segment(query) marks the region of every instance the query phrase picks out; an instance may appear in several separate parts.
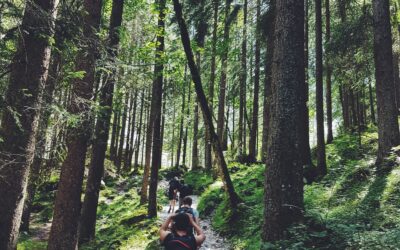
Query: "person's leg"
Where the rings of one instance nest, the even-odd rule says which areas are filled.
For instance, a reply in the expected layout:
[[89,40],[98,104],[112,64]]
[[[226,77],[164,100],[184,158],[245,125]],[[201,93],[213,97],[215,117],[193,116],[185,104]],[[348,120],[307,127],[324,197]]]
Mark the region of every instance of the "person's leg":
[[172,213],[176,212],[175,211],[175,206],[176,202],[175,197],[172,201]]
[[172,212],[171,211],[172,205],[173,200],[169,200],[169,206],[168,213]]

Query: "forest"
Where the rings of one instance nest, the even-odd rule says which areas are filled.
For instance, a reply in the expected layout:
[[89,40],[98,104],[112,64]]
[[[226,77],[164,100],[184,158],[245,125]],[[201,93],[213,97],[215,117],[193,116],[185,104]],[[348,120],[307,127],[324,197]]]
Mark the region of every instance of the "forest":
[[[131,249],[135,250],[180,249],[222,250],[261,249],[400,249],[400,0],[34,0],[0,0],[0,250],[64,250]],[[171,242],[179,242],[180,247],[173,247]]]

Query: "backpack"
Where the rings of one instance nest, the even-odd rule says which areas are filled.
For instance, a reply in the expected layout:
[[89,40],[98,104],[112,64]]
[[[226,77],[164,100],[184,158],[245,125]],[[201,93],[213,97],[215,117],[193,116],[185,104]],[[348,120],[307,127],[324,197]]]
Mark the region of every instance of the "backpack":
[[189,195],[191,195],[192,192],[191,188],[187,185],[182,185],[179,190],[180,194],[180,198],[183,198]]
[[170,181],[169,184],[169,190],[173,190],[181,188],[180,187],[180,183],[176,180],[174,179]]
[[177,213],[187,213],[192,214],[193,217],[195,217],[195,215],[193,211],[193,208],[187,207],[183,207],[179,208],[176,212]]
[[165,245],[165,250],[196,250],[197,248],[196,240],[193,234],[190,234],[185,236],[181,236],[170,233],[166,238],[163,243],[164,247]]
[[[176,209],[176,213],[188,213],[192,215],[193,217],[194,218],[195,218],[195,214],[194,213],[193,208],[187,207],[182,207],[177,210]],[[194,233],[194,229],[193,226],[189,226],[187,229],[187,233],[188,232],[193,234]]]

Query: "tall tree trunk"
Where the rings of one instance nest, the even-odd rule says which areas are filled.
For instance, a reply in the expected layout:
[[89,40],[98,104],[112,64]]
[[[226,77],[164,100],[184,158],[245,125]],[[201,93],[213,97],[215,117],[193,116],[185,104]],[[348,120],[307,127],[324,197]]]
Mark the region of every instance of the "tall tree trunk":
[[262,142],[262,147],[261,149],[262,153],[261,157],[263,162],[266,162],[268,139],[270,128],[270,122],[272,91],[271,80],[272,82],[272,66],[274,43],[274,23],[275,15],[273,5],[275,0],[270,1],[270,5],[269,9],[267,13],[268,18],[268,26],[263,28],[263,32],[265,33],[267,41],[266,42],[265,63],[265,74],[263,96],[263,119]]
[[192,151],[192,170],[198,169],[199,165],[198,146],[198,131],[199,117],[198,102],[199,101],[195,100],[194,105],[194,112],[193,131]]
[[[180,116],[181,116],[179,128],[179,138],[177,152],[177,157],[175,165],[178,166],[179,166],[181,153],[183,137],[184,130],[184,126],[185,108],[185,101],[186,103],[185,94],[186,94],[185,87],[183,87],[183,94],[182,99],[181,112]],[[184,82],[186,82],[186,68],[185,71],[185,78]],[[186,65],[185,67],[187,67]]]
[[183,142],[183,155],[182,160],[183,164],[187,166],[186,163],[187,148],[188,134],[188,129],[190,126],[190,113],[191,95],[191,81],[189,81],[188,84],[188,103],[186,111],[186,118],[188,122],[186,123],[185,134]]
[[120,132],[119,140],[119,144],[118,148],[117,153],[115,164],[117,168],[117,173],[120,174],[121,167],[122,163],[123,152],[124,148],[125,135],[126,127],[126,123],[127,119],[128,107],[130,96],[128,92],[126,92],[123,106],[122,119],[122,124]]
[[[211,69],[209,86],[208,91],[208,101],[210,108],[211,116],[213,116],[214,104],[214,89],[216,74],[216,58],[217,50],[216,52],[217,43],[218,15],[219,0],[213,0],[213,23],[212,40],[212,44]],[[212,168],[212,149],[211,132],[208,130],[208,126],[204,126],[206,127],[206,137],[205,160],[205,167],[208,172],[210,172]]]
[[[174,125],[172,129],[171,140],[171,158],[170,165],[171,169],[173,167],[174,159],[174,154],[175,138],[175,127]],[[176,113],[175,107],[175,103],[173,101],[172,103],[173,115],[172,120],[175,121]]]
[[133,113],[131,113],[132,118],[131,121],[130,133],[130,137],[126,146],[127,150],[124,161],[124,168],[126,172],[127,172],[131,171],[132,161],[134,150],[134,140],[135,132],[137,133],[137,131],[135,131],[136,126],[136,115],[138,92],[138,90],[135,90],[133,108]]
[[52,61],[50,66],[49,73],[46,83],[43,95],[43,100],[41,104],[40,113],[39,124],[38,131],[36,137],[35,153],[31,168],[27,189],[27,193],[26,198],[24,204],[24,208],[22,216],[21,229],[19,230],[29,232],[30,223],[31,207],[39,182],[42,163],[46,148],[46,134],[48,127],[48,123],[51,113],[51,105],[53,101],[54,92],[56,84],[58,80],[60,74],[61,62],[61,54],[53,51],[52,56]]
[[[166,107],[167,97],[164,89],[163,94],[164,92],[162,99],[163,97],[162,104],[162,113],[161,120],[162,118],[161,125],[161,136],[160,134],[161,140],[161,147],[160,151],[163,152],[164,140],[165,128],[166,116],[165,118],[166,111]],[[160,168],[161,168],[161,163],[160,166],[159,164]],[[164,88],[165,90],[165,87]]]
[[304,45],[305,57],[304,55],[305,63],[304,61],[305,67],[305,82],[301,90],[303,101],[302,99],[301,114],[299,122],[301,127],[300,132],[301,130],[300,137],[300,155],[302,159],[302,165],[310,167],[313,165],[312,163],[310,146],[309,139],[309,112],[308,105],[309,84],[308,71],[309,65],[308,61],[309,55],[308,57],[309,51],[309,38],[308,40],[309,28],[308,23],[309,17],[308,12],[309,14],[309,0],[305,0],[305,24],[304,28],[305,32]]
[[[99,114],[95,129],[94,138],[94,143],[92,147],[92,152],[84,199],[79,227],[79,243],[87,242],[95,237],[95,230],[97,209],[101,182],[104,171],[104,163],[109,135],[111,115],[115,81],[116,81],[116,70],[114,69],[102,88],[100,94],[99,105],[103,110]],[[121,25],[122,21],[123,5],[123,0],[113,0],[112,11],[110,20],[109,35],[109,42],[108,55],[111,62],[114,62],[118,52],[119,37],[118,33],[118,29]]]
[[202,89],[201,77],[195,63],[193,53],[191,48],[189,35],[188,33],[186,24],[182,16],[182,9],[179,0],[173,0],[174,7],[176,15],[177,21],[179,25],[182,43],[183,44],[186,56],[191,73],[199,103],[203,113],[204,118],[206,125],[211,133],[212,144],[217,160],[219,164],[225,189],[228,195],[229,202],[232,208],[235,209],[239,200],[230,177],[226,162],[222,151],[221,142],[215,132],[211,114],[203,88]]
[[[155,111],[151,112],[151,106],[148,111],[147,120],[146,136],[145,149],[144,170],[142,184],[141,191],[141,195],[140,204],[145,204],[148,200],[148,196],[147,198],[149,180],[150,170],[151,153],[153,137],[153,130],[154,112]],[[153,86],[151,94],[152,99],[155,94],[154,91],[155,91],[154,86],[155,85],[153,82]]]
[[225,112],[226,90],[227,66],[228,55],[229,47],[229,32],[230,28],[229,17],[231,2],[233,0],[225,0],[225,19],[223,39],[224,47],[221,57],[221,74],[219,90],[218,108],[217,125],[217,134],[220,142],[223,142],[224,136]]
[[144,102],[145,90],[142,90],[141,97],[140,112],[139,119],[139,123],[137,129],[138,133],[136,138],[135,147],[134,166],[134,171],[132,171],[136,174],[137,172],[138,174],[139,160],[140,142],[142,137],[142,130],[143,118]]
[[86,39],[87,44],[77,56],[77,70],[86,72],[85,76],[81,79],[76,79],[73,83],[73,97],[72,101],[68,107],[68,111],[72,114],[81,116],[79,123],[69,129],[67,141],[68,152],[61,169],[61,174],[55,201],[53,220],[51,228],[48,246],[48,250],[65,249],[76,249],[78,241],[78,225],[80,216],[82,183],[84,175],[84,167],[88,141],[90,136],[89,126],[90,122],[90,101],[92,97],[94,80],[95,80],[95,63],[97,55],[98,41],[97,33],[99,29],[101,16],[102,0],[84,0],[84,8],[87,13],[83,18],[83,35]]
[[[147,144],[147,132],[149,127],[147,126],[143,126],[143,134],[146,134],[146,138],[145,136],[141,136],[143,137],[142,141],[141,158],[141,164],[144,168],[145,171],[145,152]],[[145,119],[146,123],[144,123],[148,125],[150,117],[150,105],[148,104],[148,100],[150,100],[151,96],[151,92],[149,88],[148,92],[148,95],[146,99],[145,112]],[[151,148],[151,145],[150,146]],[[142,184],[143,186],[143,183]]]
[[38,109],[41,101],[41,93],[47,77],[50,58],[50,38],[54,32],[54,22],[58,0],[33,0],[26,3],[24,15],[20,29],[23,31],[17,45],[17,50],[11,64],[10,81],[5,97],[2,113],[0,133],[2,138],[0,142],[0,174],[2,181],[0,181],[0,249],[15,249],[16,247],[30,169],[34,157],[37,126],[39,115]]
[[[260,69],[260,40],[258,34],[256,34],[255,53],[254,77],[254,86],[253,105],[252,122],[252,126],[250,131],[249,150],[249,157],[250,161],[255,162],[257,159],[257,150],[256,152],[257,144],[258,121],[259,97],[259,91]],[[258,1],[257,6],[257,11],[256,18],[258,24],[260,21],[260,4]]]
[[[331,79],[332,71],[332,67],[331,65],[328,57],[325,57],[326,75],[326,104],[327,126],[327,144],[332,143],[333,139],[332,117],[332,93],[331,95],[332,87]],[[325,4],[326,14],[325,12],[326,20],[325,24],[326,26],[326,43],[330,42],[331,33],[330,20],[331,17],[330,12],[330,0],[325,0]]]
[[[340,86],[340,92],[342,109],[343,125],[345,129],[350,129],[351,125],[350,112],[349,107],[349,88],[346,84],[342,82]],[[338,2],[339,16],[342,24],[346,22],[347,16],[347,5],[348,1],[343,0],[339,0]]]
[[158,172],[161,165],[161,117],[162,102],[163,82],[163,73],[164,67],[163,58],[164,50],[165,16],[165,12],[166,0],[159,0],[158,3],[158,22],[157,43],[154,73],[153,91],[152,102],[152,109],[154,109],[153,140],[152,157],[152,161],[149,192],[148,217],[157,217],[157,198],[158,176]]
[[324,176],[327,172],[325,150],[324,118],[323,99],[323,76],[322,39],[322,11],[321,0],[315,0],[315,13],[316,23],[315,21],[316,29],[315,27],[316,33],[316,53],[316,106],[317,128],[317,167],[320,175]]
[[400,107],[400,84],[399,59],[399,55],[398,53],[394,53],[393,58],[393,65],[394,83],[394,88],[395,94],[396,108],[398,113],[399,113]]
[[375,70],[376,88],[378,115],[378,151],[377,164],[381,163],[388,154],[390,150],[393,146],[397,146],[400,142],[399,128],[395,100],[393,70],[393,64],[392,41],[389,5],[389,0],[373,0],[374,32],[374,52]]
[[276,1],[276,19],[274,27],[274,52],[272,70],[272,88],[273,94],[271,112],[270,130],[265,178],[264,221],[262,236],[263,241],[276,241],[284,238],[286,231],[290,225],[301,220],[303,211],[303,187],[302,168],[299,149],[299,135],[301,126],[298,122],[304,100],[299,93],[305,81],[304,76],[304,1],[292,0]]
[[373,124],[376,124],[375,110],[374,106],[374,102],[372,86],[371,82],[370,80],[368,84],[369,88],[369,96],[370,106],[371,120]]
[[127,122],[126,126],[127,134],[125,142],[125,150],[122,155],[121,158],[121,164],[123,167],[123,172],[127,172],[130,164],[129,165],[128,159],[129,161],[130,145],[131,135],[132,119],[132,112],[134,100],[134,97],[131,92],[129,95],[130,96],[129,101],[129,107],[127,113]]
[[119,112],[116,110],[114,110],[113,113],[114,113],[113,117],[112,128],[111,137],[110,154],[110,160],[114,161],[116,152],[117,136],[118,132],[117,131],[118,122],[119,118]]
[[[120,137],[121,123],[121,117],[122,115],[121,110],[118,109],[117,112],[117,118],[115,140],[114,151],[111,153],[113,153],[110,157],[111,159],[114,163],[115,164],[117,160],[118,154],[119,149],[118,149]],[[117,103],[119,104],[115,106],[119,106],[120,104],[121,103]]]
[[238,158],[241,162],[243,160],[243,156],[247,153],[243,149],[246,142],[244,136],[244,124],[245,122],[244,113],[246,102],[246,91],[247,69],[247,4],[248,6],[247,0],[244,0],[243,11],[243,25],[242,36],[243,36],[241,52],[241,68],[240,72],[239,101],[239,115],[238,148]]

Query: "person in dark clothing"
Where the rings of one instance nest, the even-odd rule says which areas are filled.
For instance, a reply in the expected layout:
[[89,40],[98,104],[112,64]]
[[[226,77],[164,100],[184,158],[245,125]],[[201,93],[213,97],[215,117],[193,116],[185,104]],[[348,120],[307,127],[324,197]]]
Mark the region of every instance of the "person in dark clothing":
[[178,187],[179,195],[179,208],[181,208],[183,203],[183,199],[187,196],[191,195],[192,194],[192,190],[191,189],[188,185],[184,184],[181,184],[179,188]]
[[[194,222],[192,215],[185,213],[179,213],[170,215],[167,219],[162,225],[159,231],[161,243],[165,246],[165,250],[195,250],[205,241],[205,237],[204,233],[200,227]],[[193,227],[196,233],[196,236],[187,229]],[[172,231],[167,230],[171,222],[173,223],[172,227]]]
[[[185,197],[184,197],[182,201],[182,206],[175,212],[178,213],[187,213],[192,215],[195,223],[200,226],[199,221],[199,212],[195,209],[191,207],[193,202],[191,197],[187,196]],[[194,229],[190,225],[190,230],[193,234]]]
[[178,190],[180,188],[180,184],[177,177],[174,177],[169,183],[168,195],[169,203],[169,208],[168,213],[173,212],[175,208],[176,199]]

